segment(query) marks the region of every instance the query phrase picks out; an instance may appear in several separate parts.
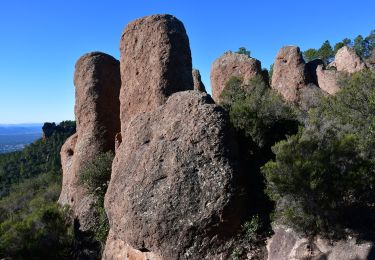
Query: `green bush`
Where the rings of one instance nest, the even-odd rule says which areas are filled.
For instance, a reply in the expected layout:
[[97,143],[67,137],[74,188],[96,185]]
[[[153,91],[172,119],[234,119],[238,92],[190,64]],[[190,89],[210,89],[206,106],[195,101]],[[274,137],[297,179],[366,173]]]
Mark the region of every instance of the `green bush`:
[[109,182],[111,174],[111,169],[112,163],[114,156],[113,152],[109,151],[109,152],[99,154],[91,161],[85,164],[80,174],[80,181],[87,189],[89,194],[93,195],[95,199],[95,221],[94,219],[95,224],[92,231],[94,232],[95,239],[103,243],[105,242],[109,229],[109,225],[107,217],[104,208],[104,198]]
[[221,103],[229,112],[231,122],[235,128],[244,131],[245,135],[252,139],[259,147],[269,146],[289,135],[294,134],[298,127],[299,123],[297,119],[297,113],[295,109],[285,103],[282,98],[269,87],[266,82],[259,77],[252,78],[247,85],[242,85],[242,78],[232,77],[227,83],[221,95]]
[[334,96],[326,98],[320,106],[310,112],[305,128],[301,128],[298,134],[276,144],[273,148],[276,159],[267,163],[262,169],[267,181],[267,193],[277,204],[275,216],[278,221],[292,226],[307,233],[313,234],[318,233],[330,235],[342,235],[347,228],[357,231],[375,230],[374,208],[375,198],[375,138],[373,130],[375,118],[375,73],[368,71],[364,71],[342,80],[343,89]]

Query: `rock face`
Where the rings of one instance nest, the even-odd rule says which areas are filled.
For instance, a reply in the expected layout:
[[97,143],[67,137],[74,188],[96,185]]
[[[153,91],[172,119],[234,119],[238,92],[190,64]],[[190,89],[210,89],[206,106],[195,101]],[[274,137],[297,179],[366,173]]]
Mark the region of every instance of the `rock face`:
[[334,66],[335,65],[337,69],[337,70],[342,72],[353,73],[361,70],[365,68],[366,68],[366,66],[364,62],[355,52],[352,48],[345,46],[338,50],[335,56]]
[[131,121],[122,135],[122,143],[118,149],[113,163],[111,179],[105,198],[105,207],[112,231],[119,240],[126,241],[132,248],[145,252],[150,251],[164,259],[203,259],[208,255],[214,255],[218,252],[224,238],[230,235],[240,226],[237,199],[235,194],[239,194],[236,167],[236,147],[232,137],[228,119],[226,113],[214,103],[207,94],[196,91],[186,91],[173,94],[166,103],[151,112],[140,114]]
[[79,222],[81,230],[85,231],[89,228],[93,219],[91,206],[92,202],[92,198],[86,194],[84,187],[78,184],[79,176],[81,170],[85,163],[90,161],[99,153],[115,149],[115,134],[120,131],[119,109],[120,105],[119,100],[120,83],[119,62],[107,54],[96,52],[83,55],[76,63],[74,79],[76,100],[75,105],[75,112],[77,128],[77,133],[73,136],[69,138],[62,148],[61,152],[63,171],[63,185],[59,200],[59,204],[66,204],[71,206],[75,216]]
[[116,237],[116,236],[112,230],[110,230],[107,237],[106,246],[104,251],[102,255],[102,260],[163,260],[160,256],[155,254],[151,252],[142,252],[133,248],[120,239]]
[[309,79],[308,70],[306,67],[301,53],[299,47],[293,46],[285,46],[279,50],[275,60],[273,68],[272,83],[272,88],[274,89],[282,95],[286,101],[293,102],[297,101],[298,99],[300,89],[304,88],[308,83]]
[[375,248],[373,243],[369,242],[361,243],[357,243],[355,239],[343,240],[337,241],[332,244],[328,241],[319,237],[310,240],[295,232],[291,229],[283,227],[277,227],[274,231],[274,235],[269,240],[267,245],[268,253],[268,260],[277,260],[284,259],[288,260],[311,259],[346,260],[359,259],[357,260],[375,259],[374,250]]
[[260,61],[253,58],[249,58],[246,54],[240,54],[232,52],[226,52],[226,53],[214,61],[211,67],[210,79],[211,83],[212,95],[216,103],[220,102],[220,96],[224,88],[227,81],[233,76],[239,77],[243,78],[243,83],[246,84],[250,81],[249,80],[256,76],[262,77],[263,75]]
[[120,61],[122,86],[120,95],[121,105],[120,111],[121,123],[121,130],[123,135],[127,125],[133,117],[143,112],[151,111],[165,102],[170,95],[178,91],[189,90],[193,89],[192,66],[191,55],[188,38],[183,24],[176,17],[169,15],[154,15],[138,19],[128,24],[122,35],[120,45],[121,57]]
[[199,70],[195,69],[193,69],[192,73],[194,86],[194,90],[205,92],[206,92],[205,86],[204,85],[202,81],[201,80],[201,76]]
[[324,70],[322,65],[319,65],[316,70],[316,71],[318,82],[319,87],[324,91],[331,95],[332,95],[336,94],[340,89],[340,85],[339,87],[338,81],[340,74],[338,71],[332,69],[328,70]]

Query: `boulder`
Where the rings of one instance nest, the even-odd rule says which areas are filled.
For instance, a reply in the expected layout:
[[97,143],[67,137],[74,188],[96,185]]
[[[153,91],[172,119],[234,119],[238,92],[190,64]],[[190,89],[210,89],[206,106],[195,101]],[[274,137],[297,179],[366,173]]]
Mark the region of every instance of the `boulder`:
[[274,235],[269,239],[267,244],[268,256],[268,260],[278,260],[282,259],[289,260],[312,259],[343,260],[351,260],[355,259],[359,260],[374,259],[375,255],[374,254],[374,243],[362,241],[363,242],[357,242],[355,238],[348,238],[347,240],[331,241],[320,237],[308,238],[300,234],[289,228],[279,226],[274,229]]
[[341,73],[333,69],[329,69],[325,70],[322,65],[319,65],[316,70],[316,72],[319,88],[331,95],[333,95],[337,93],[340,89],[338,82],[340,74]]
[[242,54],[231,52],[225,52],[222,56],[215,60],[211,67],[210,79],[213,99],[218,103],[220,102],[220,96],[225,87],[226,82],[233,76],[239,77],[243,79],[243,83],[244,85],[248,84],[249,80],[256,76],[263,77],[263,74],[260,61],[256,59],[248,57],[246,54]]
[[201,80],[201,76],[199,70],[195,69],[193,69],[192,73],[194,86],[194,90],[205,92],[206,92],[205,86],[204,85],[202,81]]
[[344,46],[338,50],[335,56],[335,60],[334,63],[337,69],[337,71],[343,72],[352,73],[359,71],[367,67],[365,63],[356,53],[353,49],[347,46]]
[[92,205],[93,199],[87,193],[84,187],[79,184],[79,176],[82,169],[86,163],[94,159],[97,154],[109,151],[115,149],[115,134],[120,131],[119,104],[119,94],[121,83],[119,69],[119,61],[106,54],[98,52],[92,52],[81,57],[76,64],[74,77],[75,93],[75,112],[77,128],[77,133],[68,139],[62,148],[61,153],[63,172],[63,185],[59,200],[59,203],[63,205],[70,205],[82,231],[89,230],[94,219]]
[[183,23],[173,16],[169,15],[153,15],[138,19],[128,24],[122,35],[120,45],[120,56],[121,78],[122,82],[120,94],[121,105],[120,109],[121,125],[121,132],[124,133],[127,125],[132,118],[143,112],[151,111],[165,102],[170,95],[178,91],[189,90],[193,90],[192,66],[191,55],[188,38]]
[[165,104],[149,112],[134,117],[122,135],[122,142],[116,153],[112,168],[112,175],[105,198],[105,207],[112,232],[121,240],[134,249],[144,252],[151,252],[165,259],[204,259],[208,254],[212,260],[223,245],[225,240],[240,228],[241,211],[247,208],[240,204],[240,175],[237,169],[237,149],[226,112],[214,103],[210,96],[205,93],[196,91],[184,91],[172,95]]
[[273,68],[272,83],[272,88],[282,95],[285,100],[291,102],[296,102],[298,99],[300,89],[304,88],[309,82],[310,77],[301,53],[299,47],[293,46],[285,46],[280,49],[276,57]]

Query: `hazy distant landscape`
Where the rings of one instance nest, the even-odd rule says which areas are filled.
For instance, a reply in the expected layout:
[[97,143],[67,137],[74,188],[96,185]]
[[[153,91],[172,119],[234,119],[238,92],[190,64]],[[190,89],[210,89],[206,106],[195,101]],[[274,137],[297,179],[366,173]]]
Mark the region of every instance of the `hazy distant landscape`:
[[26,145],[31,143],[36,140],[42,136],[42,124],[0,124],[0,153],[4,153],[22,150]]

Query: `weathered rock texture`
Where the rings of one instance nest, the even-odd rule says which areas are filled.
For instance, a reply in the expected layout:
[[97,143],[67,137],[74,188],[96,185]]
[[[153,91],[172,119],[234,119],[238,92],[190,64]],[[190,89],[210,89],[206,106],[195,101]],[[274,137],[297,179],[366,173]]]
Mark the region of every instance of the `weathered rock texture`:
[[340,74],[341,73],[333,69],[331,69],[325,70],[322,65],[319,65],[316,70],[317,80],[318,78],[318,84],[321,89],[331,95],[333,95],[337,93],[340,89],[340,87],[338,83]]
[[202,81],[201,80],[201,76],[199,70],[195,69],[193,69],[192,73],[194,86],[194,90],[205,92],[206,92],[205,86],[204,85]]
[[342,240],[331,243],[328,241],[319,237],[312,239],[308,239],[288,228],[282,227],[278,227],[273,231],[275,232],[268,242],[267,246],[268,252],[268,260],[279,260],[283,259],[288,260],[313,259],[342,260],[352,260],[356,259],[359,260],[374,259],[375,255],[375,248],[373,243],[367,242],[357,243],[355,239]]
[[211,67],[210,79],[213,99],[218,103],[220,102],[220,96],[225,87],[226,82],[233,76],[240,77],[243,79],[243,84],[248,84],[249,80],[256,76],[263,77],[260,61],[254,58],[250,58],[244,54],[240,54],[232,52],[227,52],[215,60]]
[[96,52],[83,55],[76,63],[74,79],[75,88],[75,112],[77,128],[77,133],[73,136],[69,138],[62,148],[61,153],[63,172],[63,185],[59,200],[59,204],[66,204],[71,206],[75,216],[78,220],[82,231],[89,229],[90,225],[93,220],[92,198],[86,194],[84,187],[78,183],[80,173],[84,164],[92,160],[99,153],[106,152],[115,148],[115,134],[120,131],[119,110],[120,105],[119,100],[120,83],[119,62],[115,59],[107,54]]
[[138,19],[128,24],[122,35],[120,45],[121,57],[120,62],[122,83],[120,96],[121,104],[120,112],[121,122],[121,130],[123,135],[127,125],[132,118],[143,112],[151,111],[165,102],[170,95],[176,92],[180,91],[193,89],[192,66],[191,55],[188,38],[183,24],[176,17],[169,15],[154,15]]
[[308,74],[308,70],[304,61],[301,53],[299,47],[293,46],[285,46],[279,50],[275,60],[273,68],[272,83],[272,88],[274,89],[282,95],[286,101],[293,102],[298,101],[299,91],[306,86],[309,82],[309,78],[312,78]]
[[196,91],[187,91],[173,94],[165,104],[151,112],[140,114],[131,121],[122,136],[122,143],[117,151],[113,164],[111,180],[105,198],[105,207],[112,231],[117,237],[135,249],[142,251],[150,251],[166,259],[204,259],[207,255],[214,256],[220,251],[224,237],[232,235],[239,226],[240,215],[237,210],[244,207],[237,205],[236,194],[240,194],[235,163],[236,149],[226,114],[207,94]]
[[345,46],[338,50],[335,56],[335,59],[334,64],[338,71],[350,73],[353,73],[361,70],[365,68],[366,68],[366,66],[364,62],[355,52],[352,48]]
[[110,230],[107,239],[105,249],[102,255],[102,260],[163,260],[160,256],[155,254],[151,252],[142,252],[133,248],[120,239],[116,237],[116,236],[112,230]]

